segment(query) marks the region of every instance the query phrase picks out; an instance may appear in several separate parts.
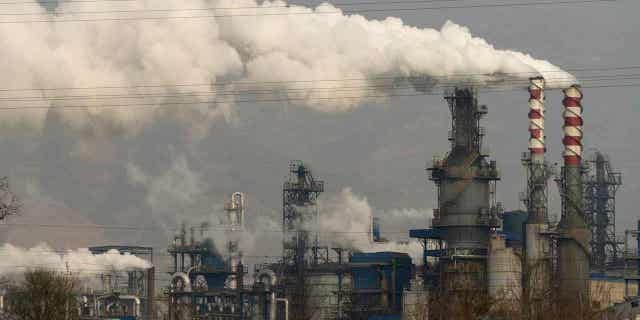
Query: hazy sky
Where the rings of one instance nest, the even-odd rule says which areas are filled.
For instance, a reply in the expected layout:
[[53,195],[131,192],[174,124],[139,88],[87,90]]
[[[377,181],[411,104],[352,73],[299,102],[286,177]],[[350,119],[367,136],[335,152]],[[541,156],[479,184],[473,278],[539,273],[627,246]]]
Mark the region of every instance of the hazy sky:
[[[366,197],[378,215],[394,209],[434,207],[434,189],[425,172],[426,163],[448,151],[449,111],[441,95],[413,97],[394,97],[381,104],[368,104],[349,112],[325,113],[280,103],[240,104],[232,121],[217,118],[209,130],[193,132],[187,122],[175,120],[171,114],[157,115],[135,135],[113,124],[92,129],[91,122],[79,129],[53,111],[47,114],[42,129],[14,122],[17,111],[0,111],[3,120],[0,129],[0,172],[9,176],[16,192],[25,204],[22,214],[7,221],[14,223],[92,224],[146,226],[153,231],[30,228],[0,228],[1,238],[21,246],[46,241],[57,247],[74,247],[107,243],[133,243],[165,248],[172,231],[181,220],[201,221],[218,212],[228,193],[243,191],[248,197],[250,223],[259,224],[257,216],[279,218],[281,203],[281,188],[290,159],[308,160],[318,178],[325,180],[326,194],[336,194],[349,186],[354,194]],[[639,2],[622,1],[588,4],[513,8],[456,9],[365,15],[373,19],[393,15],[416,27],[440,28],[447,20],[469,27],[474,35],[484,38],[498,48],[522,51],[565,68],[596,68],[639,66],[640,42]],[[623,172],[623,185],[618,198],[618,232],[632,227],[639,217],[633,201],[638,193],[640,142],[637,138],[640,101],[635,94],[639,87],[584,89],[585,148],[597,148],[611,156],[612,164]],[[489,105],[489,115],[482,123],[487,129],[486,144],[502,172],[502,180],[498,185],[498,198],[508,210],[523,207],[517,198],[525,183],[520,157],[527,147],[527,93],[523,91],[479,93],[480,103]],[[550,161],[561,162],[561,92],[554,91],[547,94],[547,134]],[[552,208],[556,214],[559,207],[556,186],[550,183]],[[388,226],[386,230],[401,231],[408,227],[401,222]],[[277,254],[278,250],[276,246],[268,246],[271,254]],[[618,72],[633,74],[637,68]]]

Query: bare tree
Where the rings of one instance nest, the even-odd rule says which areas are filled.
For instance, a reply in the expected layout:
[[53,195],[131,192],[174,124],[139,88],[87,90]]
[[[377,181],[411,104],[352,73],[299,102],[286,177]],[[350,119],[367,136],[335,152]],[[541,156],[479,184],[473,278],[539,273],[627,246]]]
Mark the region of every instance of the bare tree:
[[10,191],[8,177],[0,177],[0,221],[3,220],[6,216],[13,215],[17,214],[20,210],[22,206],[18,198]]
[[78,318],[77,306],[77,302],[73,293],[76,285],[75,278],[63,273],[45,270],[25,271],[24,280],[20,285],[14,287],[9,290],[8,301],[9,313],[16,315],[19,319],[26,320],[73,320]]

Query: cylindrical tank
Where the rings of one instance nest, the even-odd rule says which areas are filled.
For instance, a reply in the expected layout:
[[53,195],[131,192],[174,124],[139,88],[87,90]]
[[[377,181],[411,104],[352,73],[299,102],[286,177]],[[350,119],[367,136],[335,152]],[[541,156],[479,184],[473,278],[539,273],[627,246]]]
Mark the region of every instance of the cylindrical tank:
[[490,241],[490,248],[488,258],[488,291],[490,296],[498,299],[519,300],[522,293],[521,281],[522,273],[522,269],[520,259],[515,253],[513,248],[506,246],[505,238],[501,235],[497,234],[492,234]]
[[[346,297],[341,298],[337,293],[341,291],[350,292],[351,284],[350,277],[343,276],[342,282],[336,272],[309,272],[306,276],[305,289],[306,302],[305,306],[306,310],[305,314],[311,319],[324,320],[334,319],[336,315],[342,308]],[[340,291],[340,283],[342,287]]]

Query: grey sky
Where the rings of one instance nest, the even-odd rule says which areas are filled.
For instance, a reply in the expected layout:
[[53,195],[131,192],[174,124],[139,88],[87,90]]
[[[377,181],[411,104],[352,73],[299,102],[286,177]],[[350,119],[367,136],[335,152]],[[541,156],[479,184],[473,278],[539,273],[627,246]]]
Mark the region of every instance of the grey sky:
[[[449,111],[441,96],[419,97],[393,97],[384,105],[365,105],[349,113],[329,114],[278,104],[241,104],[236,121],[229,123],[219,120],[200,142],[194,145],[189,130],[166,117],[159,117],[138,135],[126,135],[115,127],[107,132],[74,131],[54,114],[50,114],[43,132],[4,123],[0,129],[0,167],[26,205],[23,214],[8,221],[16,223],[96,224],[144,226],[169,230],[183,220],[200,221],[220,207],[227,194],[236,191],[246,192],[249,200],[249,218],[259,215],[278,217],[281,204],[281,188],[289,159],[309,160],[316,176],[326,181],[326,192],[334,194],[349,186],[355,194],[366,196],[372,206],[381,211],[404,208],[430,208],[434,206],[434,189],[423,168],[433,156],[442,155],[448,150]],[[566,68],[639,66],[640,42],[639,1],[622,1],[593,4],[515,8],[467,9],[391,13],[411,25],[438,28],[447,20],[469,27],[474,35],[482,37],[499,48],[523,51]],[[634,205],[640,186],[638,124],[640,101],[636,96],[637,87],[584,89],[585,148],[596,147],[610,155],[613,165],[622,171],[624,185],[618,197],[618,230],[630,228],[639,217]],[[520,164],[520,156],[527,146],[527,92],[480,93],[480,102],[489,106],[489,115],[482,123],[487,129],[486,142],[504,177],[498,186],[498,199],[509,209],[519,208],[518,194],[524,187],[524,172]],[[164,248],[171,231],[63,230],[2,227],[2,238],[16,244],[30,245],[40,241],[47,241],[58,247],[75,247],[94,244],[132,242]],[[547,132],[550,161],[561,162],[561,92],[548,92]],[[74,155],[79,136],[88,137],[93,161],[86,161]],[[138,184],[131,182],[130,176],[136,165],[145,173]],[[154,208],[146,201],[151,196],[165,200],[160,208]],[[551,184],[552,208],[558,210],[557,188]],[[184,194],[174,195],[167,190],[173,187],[186,190]],[[398,231],[408,227],[399,223],[386,228]],[[272,255],[278,252],[276,244],[265,246]],[[184,182],[184,172],[192,181]],[[172,179],[172,172],[182,178]],[[385,14],[367,15],[378,18]]]

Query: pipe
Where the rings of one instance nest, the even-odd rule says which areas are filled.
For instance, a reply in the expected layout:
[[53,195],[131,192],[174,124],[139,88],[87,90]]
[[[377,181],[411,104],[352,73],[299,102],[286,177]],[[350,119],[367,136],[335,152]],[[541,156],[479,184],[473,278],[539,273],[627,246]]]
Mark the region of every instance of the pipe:
[[[637,275],[640,276],[640,220],[638,220],[636,237],[637,239],[637,254],[636,258],[637,266]],[[637,296],[640,296],[640,278],[637,282]]]
[[288,299],[284,298],[277,298],[276,301],[279,302],[283,302],[285,306],[285,320],[289,320],[289,303]]
[[176,285],[176,280],[182,280],[184,284],[184,291],[187,292],[191,292],[191,283],[189,277],[186,273],[181,272],[177,272],[173,274],[171,282],[171,285],[174,286]]
[[263,269],[258,273],[257,273],[255,277],[257,281],[265,285],[265,291],[270,291],[270,299],[269,316],[269,320],[275,320],[276,318],[277,301],[274,288],[277,282],[277,277],[274,271],[270,269]]
[[155,304],[154,300],[155,294],[155,267],[152,267],[147,270],[147,308],[146,312],[149,320],[155,320]]

